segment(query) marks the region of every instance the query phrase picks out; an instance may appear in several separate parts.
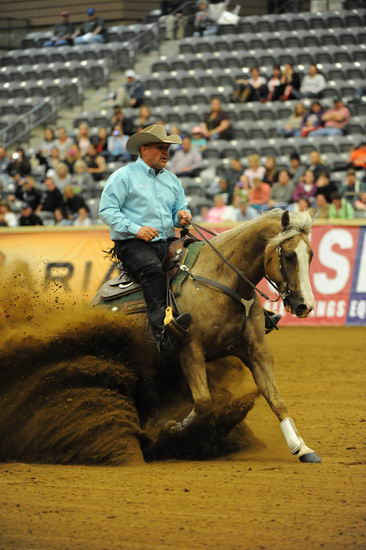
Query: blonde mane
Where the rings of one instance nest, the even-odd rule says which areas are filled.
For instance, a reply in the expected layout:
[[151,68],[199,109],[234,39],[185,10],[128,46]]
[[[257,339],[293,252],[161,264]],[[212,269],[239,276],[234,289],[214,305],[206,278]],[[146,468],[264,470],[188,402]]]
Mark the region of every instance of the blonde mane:
[[[278,234],[270,239],[268,243],[274,246],[278,246],[284,241],[302,233],[309,235],[312,226],[313,218],[312,211],[307,210],[307,211],[295,213],[290,213],[290,223],[287,229],[283,230]],[[264,214],[265,215],[274,214],[280,218],[284,212],[280,209],[275,209]]]

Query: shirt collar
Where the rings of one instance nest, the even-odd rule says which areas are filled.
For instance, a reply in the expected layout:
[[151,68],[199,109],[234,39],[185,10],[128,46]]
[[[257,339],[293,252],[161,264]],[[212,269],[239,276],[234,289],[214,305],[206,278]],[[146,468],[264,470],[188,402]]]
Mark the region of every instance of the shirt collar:
[[147,174],[155,177],[155,176],[160,174],[164,172],[165,171],[164,167],[163,169],[161,169],[157,174],[155,170],[145,163],[141,157],[140,155],[136,161],[136,162]]

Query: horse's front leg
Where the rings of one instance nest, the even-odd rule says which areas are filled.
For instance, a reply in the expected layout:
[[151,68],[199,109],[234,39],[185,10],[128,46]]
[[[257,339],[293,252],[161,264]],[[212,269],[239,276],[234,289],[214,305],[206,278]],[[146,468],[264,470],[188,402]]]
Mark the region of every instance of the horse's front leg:
[[311,449],[306,444],[299,434],[293,421],[289,416],[287,407],[280,393],[275,380],[273,370],[273,356],[269,346],[265,340],[264,335],[264,329],[254,321],[253,325],[248,321],[245,335],[246,343],[245,347],[246,351],[241,357],[251,371],[256,384],[271,408],[279,420],[281,429],[291,453],[297,455],[302,462],[321,462],[319,456]]

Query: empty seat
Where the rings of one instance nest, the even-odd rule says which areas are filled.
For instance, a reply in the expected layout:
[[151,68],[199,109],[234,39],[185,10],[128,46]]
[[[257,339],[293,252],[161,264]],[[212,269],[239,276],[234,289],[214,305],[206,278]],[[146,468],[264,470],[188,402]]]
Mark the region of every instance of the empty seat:
[[332,34],[331,29],[327,32],[322,32],[319,38],[320,40],[320,45],[325,47],[328,46],[338,46],[339,44],[338,33],[337,35],[334,31]]
[[344,28],[345,24],[344,19],[341,15],[336,12],[325,15],[327,26],[327,27],[333,29],[340,29]]
[[309,17],[309,29],[316,30],[320,30],[327,29],[328,26],[327,21],[321,14],[314,14]]
[[281,33],[282,35],[282,40],[286,48],[300,48],[302,45],[302,40],[298,34],[292,31],[284,33],[286,32]]
[[340,32],[338,36],[339,38],[339,43],[344,46],[351,45],[355,45],[359,44],[357,38],[352,30],[353,29],[345,29]]

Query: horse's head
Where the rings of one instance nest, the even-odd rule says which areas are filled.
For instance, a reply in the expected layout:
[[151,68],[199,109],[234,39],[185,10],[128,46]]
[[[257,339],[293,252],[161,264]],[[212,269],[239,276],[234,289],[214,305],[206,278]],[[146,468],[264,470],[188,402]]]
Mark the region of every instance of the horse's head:
[[265,270],[267,277],[275,283],[283,300],[286,310],[294,314],[298,317],[307,317],[314,307],[315,303],[309,279],[309,267],[313,253],[308,237],[315,211],[311,209],[305,212],[290,215],[288,211],[283,212],[281,219],[281,232],[269,240],[265,250]]

